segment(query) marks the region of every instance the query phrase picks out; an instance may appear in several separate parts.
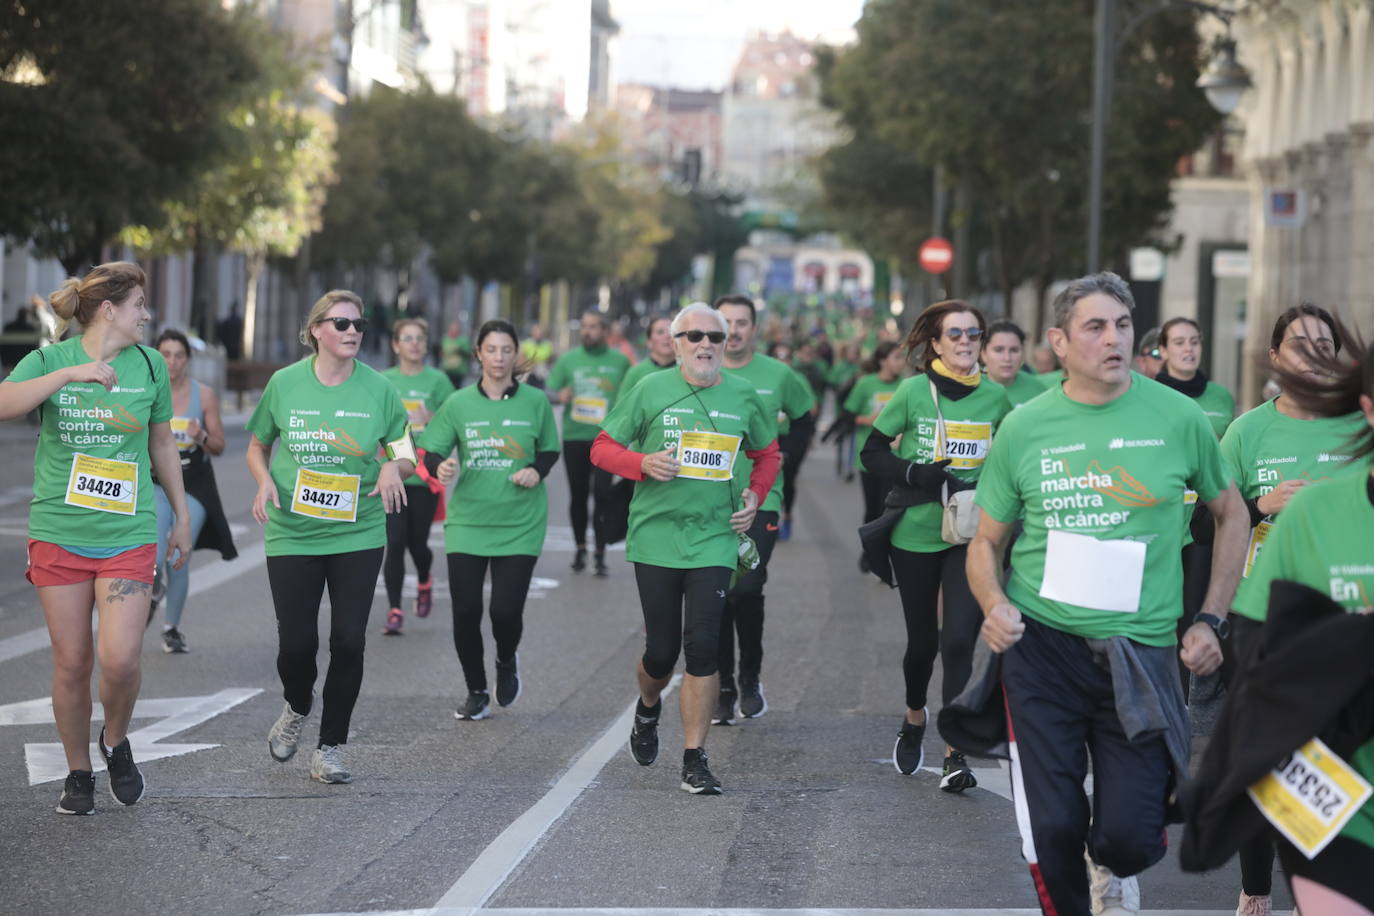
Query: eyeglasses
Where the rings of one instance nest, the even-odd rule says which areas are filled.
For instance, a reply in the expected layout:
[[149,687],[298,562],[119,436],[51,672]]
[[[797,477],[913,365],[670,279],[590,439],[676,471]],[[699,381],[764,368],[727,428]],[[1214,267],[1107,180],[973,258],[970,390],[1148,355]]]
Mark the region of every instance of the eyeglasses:
[[949,339],[955,341],[966,335],[970,341],[976,341],[982,336],[983,332],[981,328],[952,328],[946,329],[945,336]]
[[703,331],[694,329],[676,333],[675,338],[685,337],[691,343],[700,343],[704,337],[714,344],[719,344],[725,341],[726,333],[719,331]]
[[398,342],[404,344],[423,343],[427,341],[427,337],[420,335],[404,335],[396,339]]
[[368,325],[368,320],[360,318],[356,319],[351,319],[343,317],[327,317],[318,320],[316,323],[320,323],[331,322],[336,330],[340,332],[344,332],[348,329],[350,325],[359,333],[364,333]]

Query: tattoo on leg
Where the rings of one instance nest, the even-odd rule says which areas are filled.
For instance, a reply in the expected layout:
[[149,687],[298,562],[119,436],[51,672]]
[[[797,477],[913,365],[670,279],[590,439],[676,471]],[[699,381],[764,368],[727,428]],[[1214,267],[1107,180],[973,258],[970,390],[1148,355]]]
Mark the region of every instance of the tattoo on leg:
[[110,581],[110,588],[105,600],[110,604],[122,601],[127,597],[140,595],[150,592],[151,586],[146,583],[124,578],[115,578]]

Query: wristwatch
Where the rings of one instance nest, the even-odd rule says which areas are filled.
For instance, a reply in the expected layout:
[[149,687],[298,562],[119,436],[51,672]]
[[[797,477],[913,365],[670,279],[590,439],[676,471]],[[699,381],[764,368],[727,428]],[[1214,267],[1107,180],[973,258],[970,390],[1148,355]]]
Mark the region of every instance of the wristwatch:
[[1203,612],[1196,615],[1193,620],[1194,623],[1204,623],[1212,629],[1219,640],[1224,640],[1229,636],[1230,630],[1230,625],[1228,620],[1215,615]]

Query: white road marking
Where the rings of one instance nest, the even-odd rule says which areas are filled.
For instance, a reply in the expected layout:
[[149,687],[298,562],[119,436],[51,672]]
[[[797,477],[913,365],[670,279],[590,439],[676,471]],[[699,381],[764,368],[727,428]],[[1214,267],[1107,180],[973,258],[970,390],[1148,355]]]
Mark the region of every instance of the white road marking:
[[[263,692],[261,688],[229,688],[208,696],[197,696],[140,701],[135,705],[135,719],[158,717],[159,721],[127,734],[136,760],[140,763],[216,748],[219,744],[160,744],[163,739],[201,724]],[[68,766],[61,743],[31,743],[24,746],[30,786],[63,779],[68,774]],[[0,725],[18,725],[55,723],[49,697],[0,706]],[[94,772],[106,768],[96,746],[92,742],[91,755]],[[103,720],[103,708],[97,703],[93,705],[92,721]]]
[[[439,906],[429,909],[392,910],[361,913],[353,912],[315,913],[308,916],[472,916],[479,911],[484,916],[956,916],[1040,916],[1039,908],[920,908],[916,909],[812,908],[779,909],[714,907],[706,908],[498,908],[486,909]],[[1141,916],[1232,916],[1233,910],[1141,910]]]
[[[592,745],[584,751],[551,789],[493,840],[441,898],[430,913],[466,913],[483,907],[553,825],[558,821],[613,757],[625,748],[635,709],[635,702],[631,702]],[[675,675],[661,696],[666,697],[680,684],[681,675]]]
[[[244,549],[235,560],[213,564],[197,570],[188,589],[188,598],[208,591],[230,580],[254,570],[265,562],[265,548],[260,542]],[[11,660],[36,651],[47,649],[50,643],[46,627],[41,627],[0,640],[0,663]]]

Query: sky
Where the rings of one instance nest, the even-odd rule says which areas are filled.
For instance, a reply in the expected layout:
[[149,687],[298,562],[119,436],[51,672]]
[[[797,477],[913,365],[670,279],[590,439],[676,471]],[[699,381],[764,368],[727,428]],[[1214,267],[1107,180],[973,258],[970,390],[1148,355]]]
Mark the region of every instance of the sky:
[[749,31],[779,32],[785,27],[805,39],[845,32],[859,18],[865,0],[693,0],[612,0],[612,14],[622,26],[616,46],[615,79],[619,82],[636,82],[675,87],[721,89],[727,82]]

